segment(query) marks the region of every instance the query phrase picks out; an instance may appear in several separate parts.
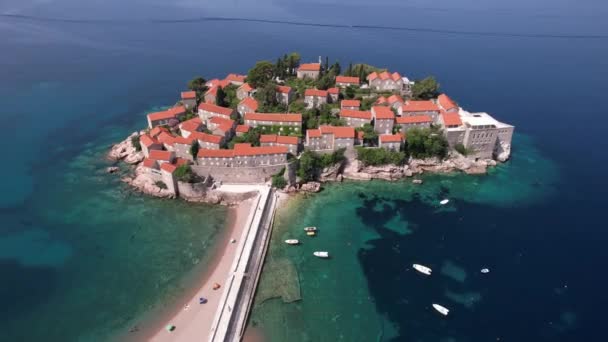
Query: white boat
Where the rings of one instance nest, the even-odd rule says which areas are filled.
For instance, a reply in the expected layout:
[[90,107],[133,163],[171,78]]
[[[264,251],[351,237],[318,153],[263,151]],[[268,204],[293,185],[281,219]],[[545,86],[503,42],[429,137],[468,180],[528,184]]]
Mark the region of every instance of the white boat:
[[315,251],[313,254],[318,257],[321,258],[327,258],[329,257],[329,253],[326,251]]
[[441,205],[445,205],[445,204],[449,203],[449,199],[445,199],[439,202]]
[[482,268],[480,272],[484,274],[486,274],[490,272],[491,271],[487,268]]
[[291,245],[295,245],[299,244],[299,240],[295,239],[289,239],[284,241],[286,242],[284,243]]
[[412,264],[413,268],[421,273],[428,275],[431,275],[432,270],[428,267],[418,264]]
[[433,308],[445,316],[447,316],[449,312],[450,311],[446,308],[438,304],[432,304]]
[[306,227],[305,226],[304,231],[308,232],[312,232],[317,231],[317,227]]

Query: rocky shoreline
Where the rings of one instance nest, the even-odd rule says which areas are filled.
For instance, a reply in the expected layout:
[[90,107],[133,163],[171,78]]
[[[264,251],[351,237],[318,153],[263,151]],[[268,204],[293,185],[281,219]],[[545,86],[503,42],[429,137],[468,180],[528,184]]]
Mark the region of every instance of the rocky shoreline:
[[[426,172],[446,174],[456,172],[462,172],[472,175],[479,175],[486,174],[489,167],[495,167],[498,162],[492,159],[478,160],[472,160],[452,150],[447,158],[441,161],[437,158],[419,159],[410,159],[407,164],[401,166],[392,164],[380,166],[367,166],[356,159],[354,155],[349,155],[343,162],[324,169],[319,176],[319,181],[308,182],[300,184],[289,185],[280,191],[288,193],[302,192],[311,193],[319,192],[323,182],[340,182],[345,179],[363,181],[377,179],[389,181],[396,181],[422,174]],[[148,174],[141,163],[144,158],[143,153],[132,146],[131,139],[142,132],[134,132],[123,141],[112,146],[107,156],[111,160],[117,163],[121,161],[135,168],[131,175],[123,176],[121,180],[140,192],[152,196],[160,198],[176,198],[175,194],[166,189],[159,188],[153,179]],[[254,195],[255,194],[239,194],[227,193],[216,190],[211,184],[195,183],[194,184],[178,182],[180,197],[187,201],[215,204],[234,205]],[[118,172],[116,165],[107,168],[108,173]],[[500,156],[503,162],[508,158],[508,154]],[[421,184],[420,179],[414,179],[414,183]]]

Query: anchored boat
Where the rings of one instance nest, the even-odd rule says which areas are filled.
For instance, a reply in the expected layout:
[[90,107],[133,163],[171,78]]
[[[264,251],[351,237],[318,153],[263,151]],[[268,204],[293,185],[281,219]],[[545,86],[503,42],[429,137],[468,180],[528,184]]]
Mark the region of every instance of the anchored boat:
[[316,234],[316,232],[314,231],[308,231],[305,233],[309,236],[315,236]]
[[441,205],[445,205],[445,204],[449,203],[449,199],[445,199],[439,202]]
[[286,242],[284,243],[291,245],[297,245],[299,244],[299,240],[295,239],[289,239],[284,241]]
[[326,251],[315,251],[313,254],[318,257],[321,258],[329,258],[329,253]]
[[449,312],[450,311],[446,308],[438,304],[432,304],[433,308],[440,313],[445,316],[447,316]]
[[427,275],[431,275],[432,270],[428,267],[418,264],[412,264],[413,268],[419,272]]
[[304,231],[309,232],[315,232],[317,231],[317,227],[312,227],[312,226],[310,227],[306,227],[305,226]]

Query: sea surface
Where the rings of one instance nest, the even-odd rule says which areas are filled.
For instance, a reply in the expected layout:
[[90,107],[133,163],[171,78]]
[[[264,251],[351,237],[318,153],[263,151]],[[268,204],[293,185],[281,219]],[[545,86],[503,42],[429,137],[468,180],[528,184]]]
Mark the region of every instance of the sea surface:
[[[6,341],[107,341],[132,327],[151,311],[174,304],[186,286],[203,271],[225,224],[226,209],[141,197],[121,184],[118,176],[104,174],[106,150],[113,143],[145,125],[145,113],[173,104],[188,80],[197,75],[222,78],[229,72],[245,73],[255,62],[298,50],[307,62],[326,56],[343,64],[362,62],[388,67],[414,79],[434,74],[446,92],[470,111],[486,111],[516,127],[512,160],[484,176],[427,176],[423,185],[378,182],[329,185],[318,196],[297,199],[280,214],[264,277],[284,271],[280,292],[262,283],[251,323],[262,328],[273,341],[602,341],[602,308],[608,304],[604,266],[607,259],[605,222],[607,153],[605,140],[608,61],[608,4],[599,0],[569,1],[435,1],[250,1],[150,0],[87,2],[76,0],[4,0],[0,4],[0,117],[3,121],[3,166],[0,170],[0,328]],[[435,274],[426,278],[410,270],[414,261],[432,266]],[[314,239],[300,238],[302,225],[319,225],[320,235]],[[436,301],[452,309],[449,317],[439,317],[429,306]],[[303,246],[288,249],[280,243],[288,236],[305,240]],[[331,251],[332,260],[316,260],[310,254],[319,248]],[[450,197],[450,204],[439,208],[437,201]],[[284,304],[276,292],[295,302]],[[483,266],[491,269],[489,274],[478,273]]]

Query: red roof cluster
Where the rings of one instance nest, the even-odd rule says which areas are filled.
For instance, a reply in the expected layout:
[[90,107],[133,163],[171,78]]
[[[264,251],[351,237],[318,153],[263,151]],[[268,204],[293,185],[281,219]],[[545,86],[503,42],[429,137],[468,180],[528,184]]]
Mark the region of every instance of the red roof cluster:
[[158,141],[157,141],[146,134],[140,136],[140,143],[146,147],[149,147],[154,144],[158,144]]
[[360,107],[360,101],[358,100],[342,100],[341,102],[341,106],[342,108],[347,107]]
[[374,79],[378,78],[381,80],[386,80],[390,79],[394,81],[399,81],[397,80],[401,79],[401,75],[399,73],[395,72],[391,74],[386,71],[380,72],[382,73],[373,72],[367,76],[367,80],[369,81],[373,81]]
[[161,170],[171,173],[173,173],[177,168],[177,166],[173,164],[168,163],[164,163],[160,166]]
[[320,71],[321,67],[320,63],[304,63],[306,64],[301,64],[298,69],[300,71]]
[[370,120],[372,119],[372,115],[370,111],[364,111],[345,109],[341,109],[340,113],[340,117],[346,117],[363,119]]
[[157,139],[160,143],[168,145],[172,145],[174,142],[174,136],[173,136],[169,133],[165,131],[162,131],[157,137]]
[[326,90],[310,89],[306,89],[304,95],[307,96],[323,97],[327,97],[328,92]]
[[225,132],[231,130],[234,125],[234,120],[224,118],[215,116],[216,117],[210,117],[209,122],[217,125],[218,127],[217,128]]
[[307,137],[312,138],[322,137],[321,136],[321,131],[318,129],[308,129],[306,135],[307,133]]
[[222,136],[214,135],[202,132],[195,132],[188,137],[194,139],[204,142],[206,142],[216,144],[220,144],[223,138]]
[[221,149],[217,150],[202,149],[198,151],[197,157],[202,158],[217,157],[215,158],[229,158],[241,156],[253,156],[260,155],[281,154],[285,154],[289,152],[286,146],[266,146],[254,147],[249,144],[245,143],[241,143],[239,144],[235,144],[234,149],[230,150]]
[[446,95],[445,94],[441,94],[438,98],[438,102],[445,111],[449,111],[453,109],[457,109],[458,107],[455,102]]
[[388,102],[387,98],[383,96],[381,96],[376,100],[375,104],[381,105],[383,104],[387,104]]
[[399,142],[401,142],[403,138],[403,136],[399,134],[387,134],[385,135],[380,135],[379,138],[380,143]]
[[242,105],[248,108],[252,111],[257,111],[258,107],[258,103],[254,98],[250,97],[246,97],[238,104],[241,105]]
[[158,166],[157,161],[153,159],[145,158],[143,161],[142,165],[145,167],[150,168],[154,168],[155,170]]
[[297,122],[302,123],[302,115],[298,113],[293,114],[291,113],[246,113],[244,116],[244,120],[262,121],[283,122]]
[[396,119],[396,123],[399,124],[407,124],[426,123],[430,123],[432,122],[432,118],[430,116],[426,115],[415,115],[413,116],[407,116],[397,117]]
[[383,106],[376,106],[372,107],[372,112],[377,120],[380,119],[394,119],[395,115],[391,109],[387,107]]
[[358,85],[360,84],[360,81],[358,77],[340,76],[336,76],[336,83],[345,83],[349,84]]
[[273,143],[282,144],[297,145],[298,143],[298,138],[293,136],[268,135],[261,135],[260,138],[260,143]]
[[197,109],[218,114],[229,117],[232,113],[234,109],[219,106],[209,103],[200,103]]
[[195,118],[185,121],[180,124],[180,129],[184,131],[191,132],[197,131],[202,125],[202,121],[199,117],[195,117]]
[[410,100],[405,102],[405,104],[401,107],[403,112],[430,112],[434,111],[438,112],[439,111],[439,107],[432,101],[426,101]]
[[183,100],[190,99],[195,99],[196,97],[196,92],[194,91],[183,91],[185,92],[181,92],[181,97]]
[[154,138],[156,138],[160,133],[164,132],[168,132],[167,128],[159,126],[156,127],[155,127],[151,130],[150,131],[150,136]]
[[214,88],[219,87],[223,88],[229,85],[230,83],[230,81],[226,79],[222,80],[217,79],[213,79],[209,81],[205,84],[210,88]]
[[353,127],[343,126],[320,126],[319,129],[322,135],[323,134],[333,134],[335,138],[354,138],[355,136],[355,131]]
[[462,122],[458,113],[450,112],[442,112],[441,114],[445,126],[461,126]]

